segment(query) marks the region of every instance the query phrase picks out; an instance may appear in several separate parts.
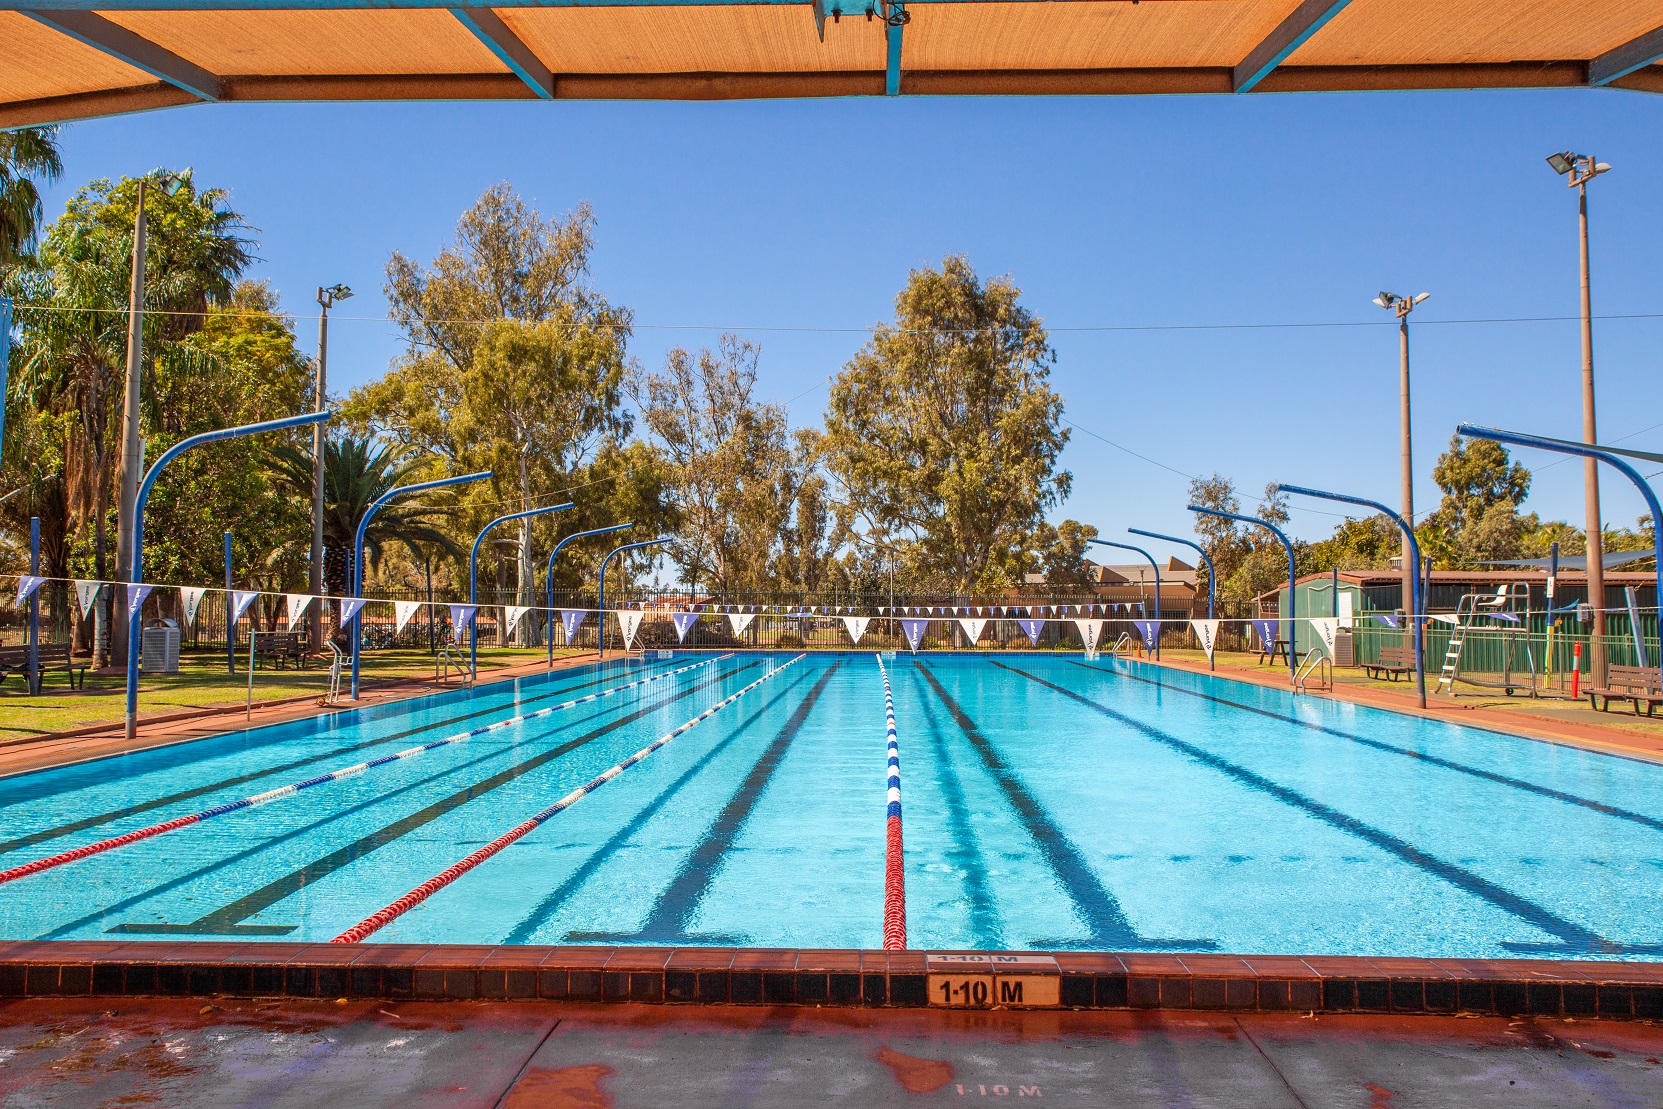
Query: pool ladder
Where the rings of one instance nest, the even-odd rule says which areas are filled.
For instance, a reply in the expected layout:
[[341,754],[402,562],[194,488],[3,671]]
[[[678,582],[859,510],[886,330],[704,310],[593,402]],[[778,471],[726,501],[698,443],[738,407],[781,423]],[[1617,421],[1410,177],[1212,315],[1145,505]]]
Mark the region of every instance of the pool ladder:
[[463,661],[452,654],[452,643],[441,649],[435,658],[435,684],[446,684],[453,669],[469,689],[473,687],[474,676],[469,666]]
[[1322,648],[1318,647],[1310,650],[1302,660],[1296,672],[1294,680],[1294,693],[1308,692],[1308,683],[1313,673],[1318,676],[1319,689],[1329,690],[1333,688],[1332,671],[1330,661]]

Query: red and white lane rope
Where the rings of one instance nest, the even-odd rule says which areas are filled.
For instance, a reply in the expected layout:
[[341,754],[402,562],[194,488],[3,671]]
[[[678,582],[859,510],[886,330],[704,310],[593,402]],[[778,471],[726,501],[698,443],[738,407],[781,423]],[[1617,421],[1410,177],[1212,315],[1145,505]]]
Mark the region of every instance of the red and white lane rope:
[[887,750],[887,794],[885,882],[883,945],[887,950],[905,950],[907,945],[904,854],[898,740],[890,679],[880,654],[877,659],[884,686]]
[[331,944],[360,942],[527,834],[679,736],[690,730],[784,670],[805,658],[807,654],[801,654],[772,670],[573,791],[535,815],[331,940]]
[[699,667],[712,665],[734,656],[730,653],[634,681],[407,749],[274,789],[17,866],[0,872],[0,885],[134,843],[239,811],[264,805],[321,785],[358,775],[370,770],[411,758],[431,750],[463,742],[490,732],[503,729],[620,693],[639,686],[674,676]]

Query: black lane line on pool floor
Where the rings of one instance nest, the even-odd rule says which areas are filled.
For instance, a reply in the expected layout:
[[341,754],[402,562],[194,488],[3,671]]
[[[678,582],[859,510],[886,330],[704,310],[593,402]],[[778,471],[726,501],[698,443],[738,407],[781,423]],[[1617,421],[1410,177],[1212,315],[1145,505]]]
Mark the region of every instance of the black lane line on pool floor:
[[1213,950],[1217,943],[1209,940],[1161,940],[1142,936],[1129,921],[1116,897],[1106,888],[1079,848],[1072,842],[958,702],[949,694],[927,663],[916,659],[914,664],[954,720],[1017,815],[1028,834],[1069,895],[1090,935],[1083,940],[1043,941],[1046,947],[1090,947],[1109,950]]
[[812,677],[809,671],[801,671],[780,692],[737,725],[731,733],[694,761],[685,771],[647,803],[617,831],[587,856],[569,876],[522,919],[502,942],[506,944],[524,944],[530,942],[532,935],[595,873],[607,862],[668,803],[700,773],[748,732],[757,721]]
[[[1450,770],[1638,824],[1663,833],[1663,821],[1644,814],[1530,782],[1344,731],[1220,697],[1170,684],[1125,670],[1106,669],[1064,659],[1072,665],[1101,674],[1114,674],[1170,691],[1184,694],[1270,718],[1294,724],[1306,729],[1342,738],[1376,750],[1400,755]],[[1590,754],[1609,754],[1595,751]]]
[[128,923],[107,930],[112,933],[209,935],[286,934],[299,926],[285,925],[242,925],[243,921],[312,884],[394,842],[413,831],[559,757],[675,703],[760,665],[760,661],[748,663],[664,698],[659,701],[505,769],[360,838],[343,847],[271,881],[234,902],[185,925]]
[[[250,771],[237,776],[102,813],[0,842],[0,855],[125,818],[251,782],[270,775],[284,772],[481,717],[507,711],[606,683],[615,673],[594,680],[560,688],[497,707],[470,712],[436,722],[343,746],[266,769]],[[47,794],[27,801],[42,800]],[[73,788],[84,788],[86,783]]]
[[1428,854],[1404,840],[1262,776],[1220,756],[1041,677],[990,659],[992,665],[1033,681],[1087,707],[1253,789],[1266,794],[1341,831],[1354,836],[1554,936],[1571,952],[1613,954],[1644,949],[1617,944],[1582,926],[1561,918],[1550,910],[1458,866]]
[[661,895],[655,901],[651,912],[637,934],[569,931],[566,942],[591,943],[645,942],[655,944],[686,944],[736,946],[745,943],[744,937],[692,935],[687,929],[731,849],[833,675],[842,667],[841,659],[830,666],[807,693],[714,820],[708,826]]

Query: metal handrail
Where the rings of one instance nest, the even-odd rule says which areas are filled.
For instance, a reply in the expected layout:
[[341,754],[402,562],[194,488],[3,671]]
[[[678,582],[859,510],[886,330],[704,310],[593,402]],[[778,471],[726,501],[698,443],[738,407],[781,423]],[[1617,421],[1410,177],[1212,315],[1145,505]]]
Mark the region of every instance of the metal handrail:
[[1309,650],[1300,663],[1295,675],[1294,686],[1294,693],[1308,692],[1307,681],[1312,673],[1319,674],[1320,689],[1332,689],[1332,673],[1331,664],[1323,648],[1317,647]]
[[1122,632],[1116,641],[1108,647],[1107,651],[1111,655],[1119,654],[1130,650],[1132,646],[1132,640],[1128,632]]
[[340,694],[340,687],[343,668],[347,656],[333,640],[326,640],[326,644],[331,651],[332,657],[330,665],[329,684],[328,690],[323,698],[319,700],[319,705],[331,705],[338,702]]

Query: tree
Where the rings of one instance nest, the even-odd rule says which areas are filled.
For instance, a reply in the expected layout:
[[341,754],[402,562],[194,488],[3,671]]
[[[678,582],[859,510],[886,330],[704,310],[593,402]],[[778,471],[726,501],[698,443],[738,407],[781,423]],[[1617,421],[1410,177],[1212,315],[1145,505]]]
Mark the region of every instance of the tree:
[[1466,440],[1455,434],[1435,466],[1432,476],[1445,494],[1438,509],[1424,521],[1423,528],[1433,533],[1428,544],[1434,558],[1465,565],[1522,558],[1527,537],[1541,525],[1536,515],[1521,516],[1518,508],[1528,494],[1532,476],[1523,466],[1512,462],[1506,447],[1486,439]]
[[833,381],[825,425],[825,458],[846,506],[866,522],[876,541],[908,547],[918,559],[941,568],[945,586],[962,591],[999,584],[1013,552],[1027,551],[1047,512],[1068,495],[1071,475],[1057,465],[1069,433],[1060,426],[1064,401],[1048,385],[1049,365],[1056,360],[1041,322],[1019,303],[1020,291],[1008,277],[981,283],[965,258],[951,255],[939,268],[914,270],[896,300],[895,323],[882,325]]
[[1345,518],[1335,529],[1330,538],[1308,545],[1298,567],[1301,574],[1321,573],[1336,569],[1343,570],[1388,569],[1392,558],[1400,554],[1401,534],[1394,522],[1382,513],[1359,519]]
[[56,142],[56,127],[46,127],[0,132],[0,274],[33,249],[43,211],[38,183],[56,180],[63,170]]

